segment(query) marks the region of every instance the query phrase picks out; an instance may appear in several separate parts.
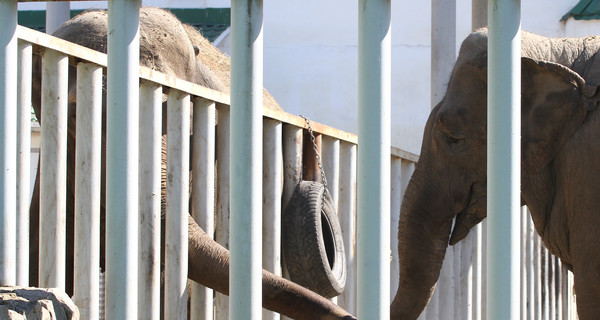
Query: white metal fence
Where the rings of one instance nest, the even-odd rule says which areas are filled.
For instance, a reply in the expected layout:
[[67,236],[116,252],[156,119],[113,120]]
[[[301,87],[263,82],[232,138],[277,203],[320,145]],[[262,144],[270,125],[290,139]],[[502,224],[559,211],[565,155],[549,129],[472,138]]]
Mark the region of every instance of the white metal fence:
[[[171,187],[169,192],[176,192],[177,205],[187,208],[187,166],[195,172],[190,191],[193,199],[191,211],[199,224],[221,244],[228,247],[229,206],[229,97],[222,94],[141,67],[140,112],[140,211],[150,213],[140,225],[140,235],[141,243],[140,253],[158,252],[160,244],[156,233],[160,226],[160,183],[161,113],[162,93],[168,93],[169,109],[183,109],[179,114],[169,114],[169,119],[183,119],[177,141],[169,140],[169,154],[179,150],[182,165],[170,168],[172,174],[180,179],[180,189]],[[86,228],[81,239],[76,241],[78,250],[75,275],[75,301],[82,311],[84,319],[98,317],[100,292],[98,286],[100,178],[99,115],[102,87],[101,74],[106,65],[106,56],[19,26],[17,31],[20,49],[18,86],[21,90],[17,105],[21,115],[29,117],[31,78],[22,75],[31,74],[32,54],[43,53],[45,76],[43,95],[51,98],[61,93],[64,101],[67,94],[67,62],[78,63],[79,101],[80,107],[91,106],[89,116],[83,116],[86,109],[78,110],[77,127],[88,129],[78,135],[77,187],[76,202],[90,207],[77,207],[76,228]],[[302,143],[305,120],[283,112],[264,109],[263,226],[263,267],[279,275],[282,271],[280,218],[282,209],[289,200],[302,171]],[[422,319],[483,319],[485,300],[485,271],[484,253],[485,226],[479,226],[464,242],[449,249],[437,292]],[[322,136],[322,155],[332,195],[337,205],[347,255],[348,279],[345,292],[336,299],[339,305],[356,315],[356,257],[355,242],[357,137],[313,122],[313,129]],[[522,319],[573,319],[572,284],[571,277],[543,247],[528,217],[524,212],[522,256]],[[49,205],[44,211],[57,213],[53,217],[56,221],[46,223],[45,258],[40,257],[41,275],[47,275],[47,286],[64,286],[65,267],[46,259],[64,256],[64,208],[50,208],[55,203],[64,203],[65,159],[66,120],[51,118],[66,113],[66,105],[45,104],[42,131],[42,170],[43,183],[42,196]],[[398,277],[396,234],[402,196],[412,173],[417,156],[392,148],[391,202],[392,220],[390,224],[392,240],[391,296],[395,293]],[[149,318],[158,313],[158,277],[156,273],[159,255],[140,254],[139,318]],[[204,288],[194,285],[192,315],[193,319],[227,319],[227,298]],[[187,107],[193,102],[191,159],[178,148],[186,144],[189,129],[184,119],[190,119]],[[19,166],[18,188],[29,188],[29,164],[24,162]],[[28,270],[27,250],[19,249],[16,270]],[[29,144],[24,138],[18,153],[29,153]],[[28,205],[19,202],[20,216],[27,215]],[[177,234],[175,244],[185,249],[186,241]],[[19,234],[28,229],[26,220],[20,219]],[[265,311],[264,319],[277,319],[277,315]],[[177,301],[166,301],[166,305],[175,305]],[[28,126],[21,126],[18,130],[29,130]],[[26,280],[19,280],[20,284],[27,285]],[[219,116],[216,130],[215,115]],[[152,255],[154,260],[143,260]]]
[[[521,296],[520,300],[521,306],[520,319],[536,320],[540,319],[547,320],[573,320],[577,319],[572,274],[561,264],[559,259],[547,251],[536,232],[527,208],[523,207],[521,211]],[[486,254],[485,250],[486,228],[486,220],[472,229],[469,235],[462,241],[448,249],[436,291],[429,305],[419,319],[421,320],[438,319],[486,319],[485,307],[486,303]],[[392,263],[392,292],[397,286],[397,279],[394,270],[398,270],[397,263]],[[397,228],[393,222],[392,227]]]

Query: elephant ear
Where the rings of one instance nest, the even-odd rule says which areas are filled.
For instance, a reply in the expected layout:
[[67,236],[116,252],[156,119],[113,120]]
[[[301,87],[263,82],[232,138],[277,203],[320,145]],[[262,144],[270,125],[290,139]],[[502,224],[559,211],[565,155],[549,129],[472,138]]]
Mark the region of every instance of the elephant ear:
[[523,169],[530,173],[535,173],[549,164],[563,146],[567,140],[581,125],[585,119],[588,111],[594,109],[598,101],[596,93],[597,87],[588,86],[583,78],[569,68],[552,62],[538,61],[528,58],[522,58],[522,145]]

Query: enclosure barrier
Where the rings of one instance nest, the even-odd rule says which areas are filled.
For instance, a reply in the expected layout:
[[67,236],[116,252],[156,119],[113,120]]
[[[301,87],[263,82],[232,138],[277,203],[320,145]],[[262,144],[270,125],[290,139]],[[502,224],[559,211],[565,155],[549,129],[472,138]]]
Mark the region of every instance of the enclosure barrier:
[[[169,142],[169,157],[180,155],[181,167],[169,169],[179,172],[181,182],[179,188],[169,187],[169,192],[179,205],[187,209],[186,170],[184,163],[188,163],[194,174],[190,191],[193,196],[191,212],[202,227],[210,233],[214,230],[215,238],[227,248],[229,221],[229,96],[144,68],[140,68],[140,141],[139,188],[140,224],[140,249],[138,299],[139,316],[148,319],[159,316],[159,282],[160,208],[160,183],[161,113],[162,93],[168,94],[169,112],[179,112],[183,125],[169,136],[179,136],[179,142]],[[65,61],[77,66],[81,91],[78,97],[78,128],[89,128],[89,143],[79,140],[85,133],[78,133],[78,142],[89,146],[78,148],[76,169],[79,177],[91,177],[89,185],[79,180],[76,191],[76,203],[91,205],[76,211],[93,213],[88,216],[89,222],[81,222],[83,214],[77,215],[75,225],[91,230],[85,238],[92,241],[82,241],[76,265],[76,292],[74,298],[84,317],[92,319],[100,317],[98,297],[105,294],[98,289],[100,275],[96,267],[99,254],[98,235],[88,236],[98,231],[99,183],[98,169],[100,156],[98,144],[98,129],[101,125],[97,108],[87,109],[98,104],[101,90],[100,72],[106,68],[106,55],[18,26],[16,33],[24,53],[19,58],[20,73],[31,74],[30,51],[43,56],[45,68],[54,68]],[[264,108],[263,129],[263,267],[277,274],[282,274],[280,224],[281,210],[289,200],[296,184],[302,178],[302,141],[306,123],[304,119],[282,112]],[[332,193],[337,203],[348,263],[348,279],[345,292],[338,298],[338,304],[356,315],[356,196],[357,136],[312,122],[313,131],[323,136],[322,157]],[[571,295],[572,280],[556,259],[548,254],[535,233],[527,215],[523,213],[522,252],[522,305],[521,314],[523,319],[574,319]],[[454,295],[452,314],[433,304],[420,319],[484,319],[481,309],[486,299],[484,283],[486,268],[481,258],[485,253],[480,251],[482,239],[473,239],[451,248],[453,259],[445,261],[446,269]],[[390,294],[394,295],[398,280],[397,249],[396,235],[401,199],[417,159],[415,155],[391,148],[391,221],[390,225],[392,257]],[[213,301],[213,292],[196,285],[191,297],[195,300],[192,310],[193,319],[228,319],[226,299],[218,295]],[[31,79],[20,75],[18,85],[24,92],[17,105],[22,114],[29,114],[30,103],[26,98]],[[184,138],[190,130],[195,134],[191,142],[192,162],[178,147],[190,141]],[[47,153],[57,149],[56,141],[50,139],[41,146]],[[191,129],[185,123],[189,101],[193,102]],[[66,86],[66,76],[59,84],[53,73],[48,73],[49,83]],[[45,165],[53,171],[67,163],[47,161]],[[263,318],[277,319],[278,315],[265,311]],[[29,177],[18,179],[20,189],[29,181]],[[185,249],[185,240],[180,238],[174,242]],[[57,129],[60,133],[66,129],[64,122]],[[218,114],[218,125],[215,130],[215,114]],[[164,304],[176,305],[177,301],[168,301]],[[175,216],[169,211],[167,221]],[[43,128],[43,135],[47,133],[50,128]],[[64,270],[57,278],[64,278]],[[44,120],[43,126],[52,126]],[[176,205],[175,212],[183,210]],[[90,117],[84,116],[86,108]],[[26,266],[16,265],[17,270]]]

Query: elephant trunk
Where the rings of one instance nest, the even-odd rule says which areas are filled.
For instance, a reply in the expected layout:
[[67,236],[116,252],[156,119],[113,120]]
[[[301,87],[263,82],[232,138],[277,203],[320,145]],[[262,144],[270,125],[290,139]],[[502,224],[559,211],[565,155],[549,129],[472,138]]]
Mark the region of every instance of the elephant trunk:
[[[295,319],[329,319],[333,320],[337,319],[350,320],[355,318],[343,309],[321,296],[301,286],[263,270],[262,275],[263,307]],[[229,251],[215,242],[189,217],[189,278],[199,283],[224,294],[229,294]],[[210,275],[203,270],[213,270]]]
[[398,238],[400,271],[400,278],[398,290],[391,306],[391,319],[396,320],[400,319],[404,320],[417,319],[427,305],[434,291],[440,272],[447,247],[452,224],[452,217],[429,206],[436,204],[431,202],[432,190],[427,190],[421,187],[415,178],[420,175],[416,171],[408,187],[401,209]]

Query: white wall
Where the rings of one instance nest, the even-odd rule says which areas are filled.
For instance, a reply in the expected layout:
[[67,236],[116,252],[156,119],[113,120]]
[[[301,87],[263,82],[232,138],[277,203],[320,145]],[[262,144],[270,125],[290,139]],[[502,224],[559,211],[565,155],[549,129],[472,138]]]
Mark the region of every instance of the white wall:
[[[302,114],[314,120],[355,133],[357,128],[357,2],[338,0],[329,1],[306,0],[301,2],[279,1],[264,2],[264,76],[265,86],[286,111],[296,114]],[[422,131],[430,109],[430,39],[431,1],[392,1],[392,145],[416,153],[420,151]],[[566,24],[558,20],[579,1],[577,0],[554,0],[551,4],[543,0],[531,0],[522,2],[522,29],[548,36],[578,36],[600,33],[600,24],[596,22],[583,22],[570,19]],[[471,0],[457,0],[457,50],[471,28]]]
[[[302,1],[264,1],[264,78],[265,86],[285,110],[294,114],[301,114],[313,120],[357,134],[357,1],[336,0],[326,1],[306,0]],[[406,2],[392,1],[392,145],[419,154],[423,128],[430,110],[430,46],[431,0]],[[545,0],[522,1],[522,25],[525,30],[548,36],[581,36],[600,33],[600,21],[577,21],[570,19],[565,23],[558,20],[579,1],[577,0],[555,0],[550,4]],[[143,0],[144,5],[168,7],[230,7],[231,0]],[[456,49],[471,30],[471,0],[457,0]],[[72,9],[89,7],[104,8],[107,3],[102,1],[71,2]],[[19,3],[19,9],[44,9],[44,3]],[[219,46],[226,53],[229,49],[229,38],[225,37]]]

